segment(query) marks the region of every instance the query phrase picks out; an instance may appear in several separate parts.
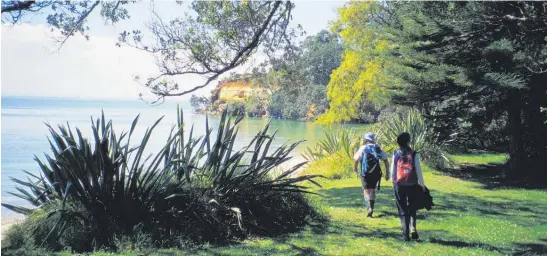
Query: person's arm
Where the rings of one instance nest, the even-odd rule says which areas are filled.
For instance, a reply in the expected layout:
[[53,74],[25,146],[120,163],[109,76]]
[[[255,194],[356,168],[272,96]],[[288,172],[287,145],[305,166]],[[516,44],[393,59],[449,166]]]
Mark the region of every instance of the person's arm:
[[387,159],[387,158],[383,160],[385,167],[385,179],[386,181],[389,180],[390,174],[389,163]]
[[423,178],[422,171],[419,159],[419,157],[418,153],[416,153],[415,158],[416,168],[416,172],[418,177],[418,181],[421,186],[425,189],[425,183]]
[[383,160],[385,168],[385,179],[388,180],[389,178],[389,167],[388,156],[381,148],[377,148],[379,149],[379,151],[378,155],[381,160]]
[[385,179],[388,180],[389,178],[389,165],[388,158],[387,154],[383,151],[382,150],[380,156],[384,163],[385,169]]
[[361,151],[361,147],[354,155],[354,163],[353,170],[357,175],[359,163],[361,162],[362,155]]
[[396,168],[396,164],[395,153],[392,158],[392,162],[390,172],[390,176],[393,182],[394,181],[395,181]]

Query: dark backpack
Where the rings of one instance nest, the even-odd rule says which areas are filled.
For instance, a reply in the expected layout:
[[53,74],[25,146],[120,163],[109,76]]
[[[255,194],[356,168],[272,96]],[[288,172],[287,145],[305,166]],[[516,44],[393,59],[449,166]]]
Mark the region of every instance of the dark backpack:
[[363,151],[361,167],[361,175],[364,176],[368,175],[368,174],[377,172],[381,172],[381,168],[379,163],[379,159],[378,152],[379,154],[381,150],[377,145],[373,144],[370,144],[372,145],[366,145],[364,150]]

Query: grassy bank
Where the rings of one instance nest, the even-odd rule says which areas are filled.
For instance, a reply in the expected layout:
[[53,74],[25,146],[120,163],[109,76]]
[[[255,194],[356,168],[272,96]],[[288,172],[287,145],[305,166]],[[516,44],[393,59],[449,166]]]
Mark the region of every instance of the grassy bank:
[[[376,218],[370,219],[365,216],[366,212],[361,194],[359,181],[355,178],[322,181],[323,188],[316,191],[323,196],[313,196],[312,200],[332,221],[325,223],[316,223],[301,232],[277,238],[249,240],[240,244],[227,246],[206,246],[198,249],[178,250],[144,250],[121,253],[116,255],[152,254],[150,255],[263,255],[267,254],[294,255],[483,255],[547,255],[547,220],[543,217],[547,209],[547,191],[502,188],[488,189],[481,183],[452,177],[430,169],[426,169],[425,180],[432,193],[436,205],[432,211],[423,211],[419,213],[418,227],[422,241],[406,243],[401,241],[400,223],[396,211],[391,185],[384,181],[378,194]],[[485,164],[502,161],[504,156],[483,157],[457,156],[457,161],[461,163]],[[97,252],[92,255],[114,255]]]

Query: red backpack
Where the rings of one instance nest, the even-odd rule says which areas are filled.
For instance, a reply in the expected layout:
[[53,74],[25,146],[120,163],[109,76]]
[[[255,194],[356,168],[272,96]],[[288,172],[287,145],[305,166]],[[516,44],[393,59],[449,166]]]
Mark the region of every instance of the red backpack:
[[413,161],[415,157],[416,153],[415,151],[403,153],[401,150],[396,153],[400,156],[397,161],[397,175],[396,182],[397,184],[410,185],[418,184],[417,173],[416,174],[415,164]]

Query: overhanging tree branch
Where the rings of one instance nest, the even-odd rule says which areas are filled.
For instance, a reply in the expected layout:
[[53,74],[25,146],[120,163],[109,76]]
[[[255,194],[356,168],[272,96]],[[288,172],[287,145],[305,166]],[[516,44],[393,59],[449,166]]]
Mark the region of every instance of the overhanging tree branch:
[[[256,50],[262,45],[266,51],[277,51],[285,48],[281,46],[289,45],[294,34],[293,30],[287,29],[290,17],[290,10],[294,6],[288,1],[262,2],[252,2],[240,3],[227,1],[222,3],[214,2],[194,2],[191,7],[198,17],[187,16],[182,18],[176,18],[168,22],[156,15],[156,21],[152,23],[149,28],[155,37],[156,45],[144,45],[140,31],[125,32],[120,35],[120,41],[129,46],[155,54],[158,60],[160,74],[147,80],[142,84],[150,89],[158,98],[154,103],[161,101],[166,97],[186,95],[205,87],[222,75],[245,63]],[[206,80],[200,84],[181,90],[178,83],[165,79],[184,75],[198,75],[205,76]]]
[[[83,24],[89,15],[100,3],[100,1],[96,1],[93,5],[80,16],[76,23],[76,25],[71,28],[69,32],[65,34],[64,38],[61,40],[57,40],[60,42],[59,45],[58,50],[60,50],[60,49],[68,39],[69,37],[74,35],[75,31],[80,30],[81,30]],[[115,8],[117,8],[120,2],[119,0]]]
[[7,2],[2,1],[2,4],[1,13],[27,10],[31,8],[32,6],[36,4],[36,1],[5,1]]

